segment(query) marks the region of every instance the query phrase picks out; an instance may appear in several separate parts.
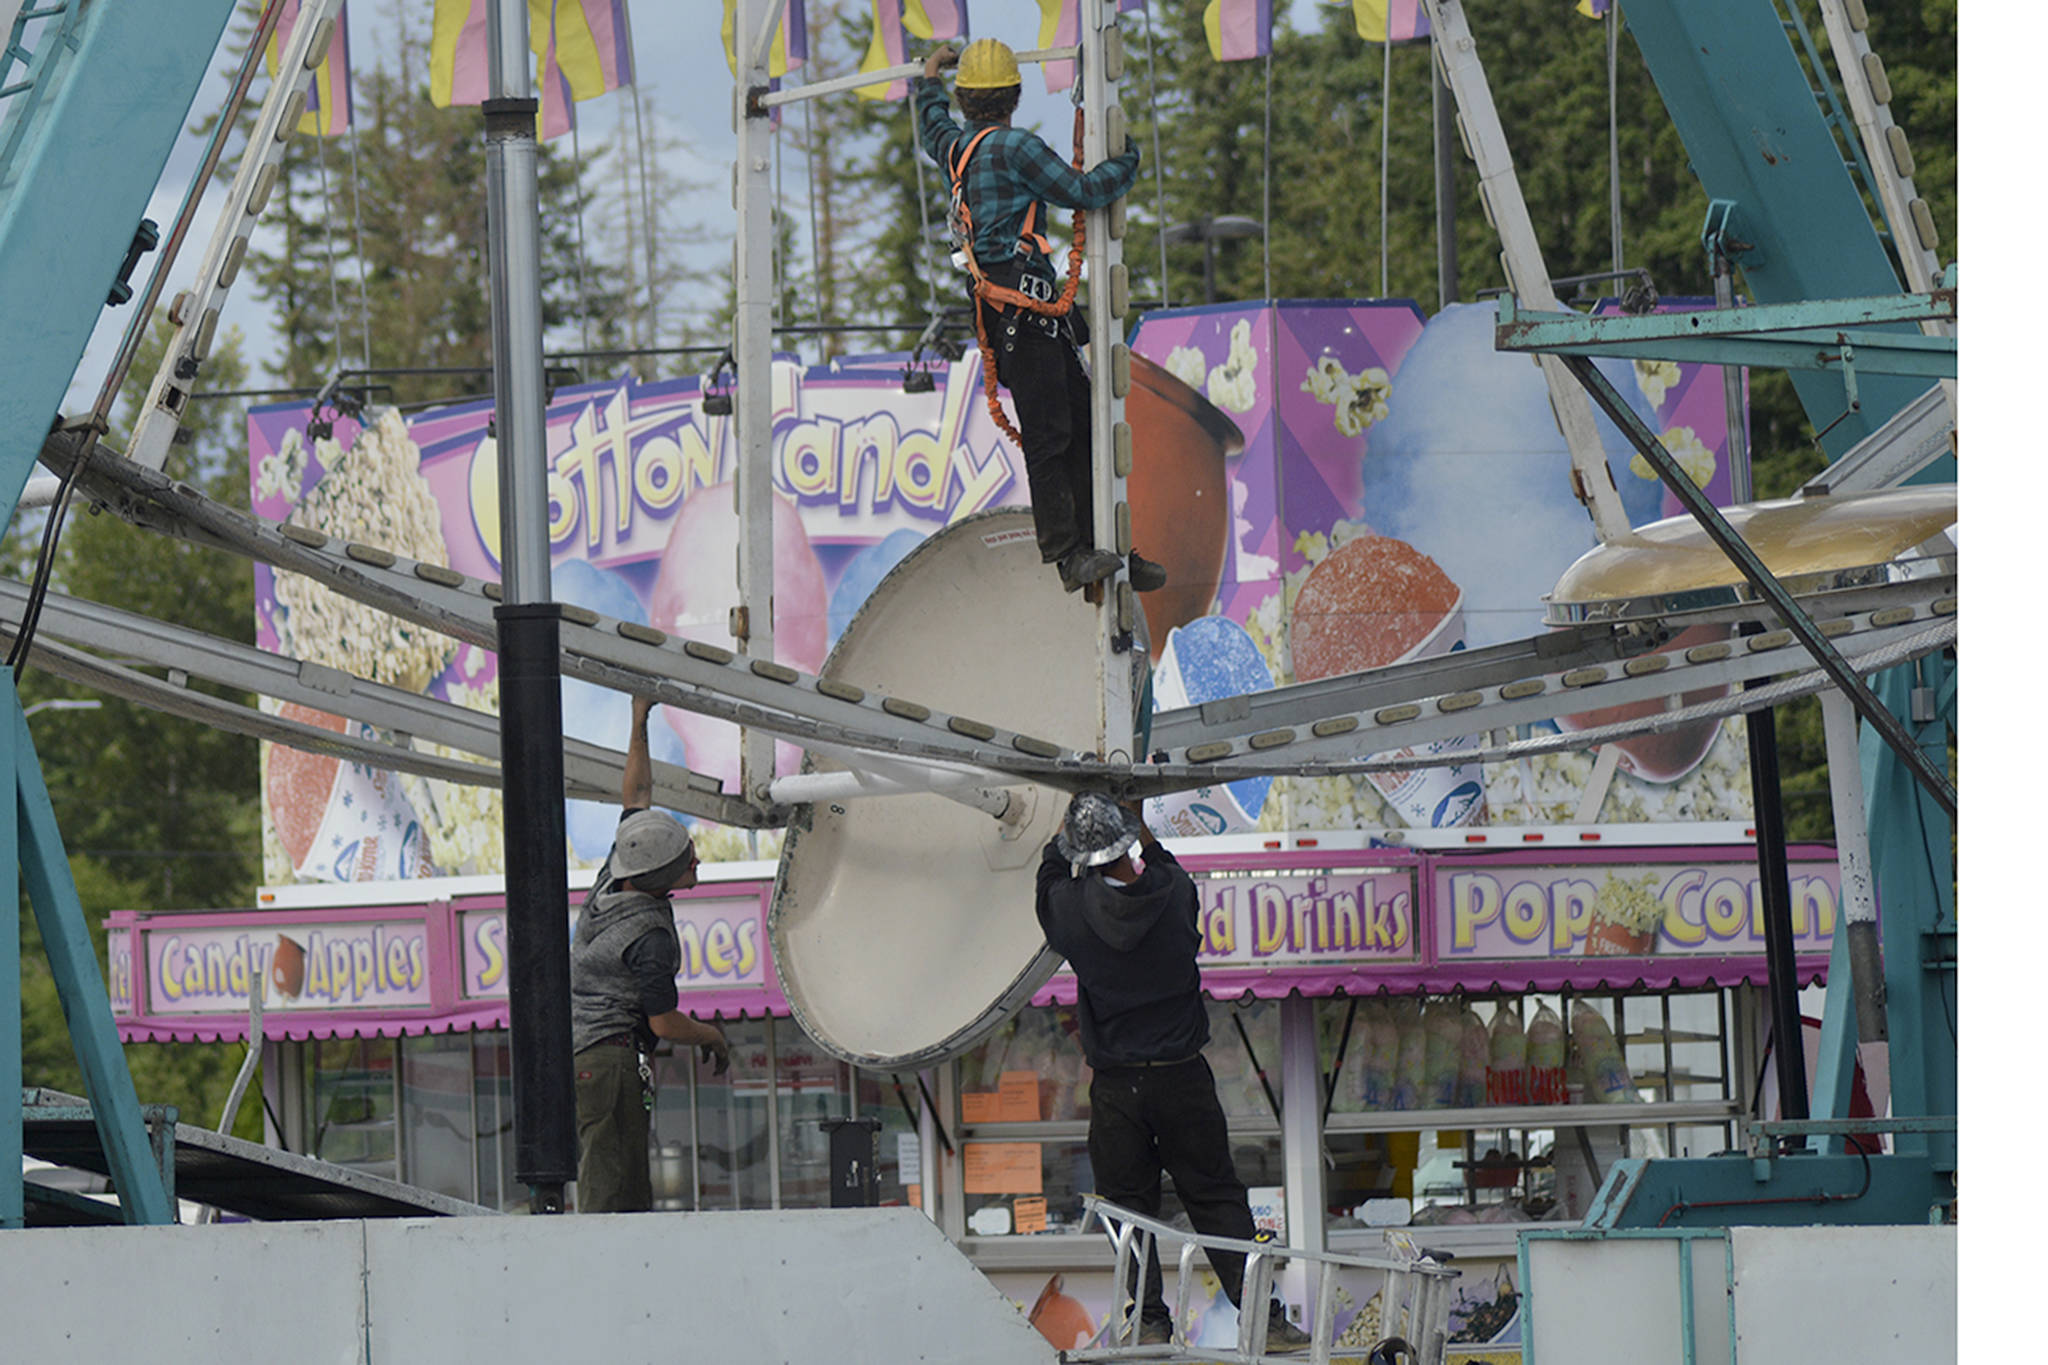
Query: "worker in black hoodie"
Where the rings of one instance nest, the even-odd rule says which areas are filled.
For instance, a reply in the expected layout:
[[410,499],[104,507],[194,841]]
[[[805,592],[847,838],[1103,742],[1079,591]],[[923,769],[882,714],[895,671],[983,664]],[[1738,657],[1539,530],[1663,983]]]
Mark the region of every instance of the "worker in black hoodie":
[[[1098,1194],[1108,1201],[1151,1218],[1160,1214],[1162,1172],[1171,1175],[1176,1193],[1196,1232],[1250,1241],[1256,1235],[1245,1186],[1235,1172],[1213,1074],[1202,1054],[1210,1033],[1198,967],[1198,901],[1192,879],[1144,825],[1138,812],[1095,792],[1075,797],[1059,832],[1045,849],[1037,874],[1036,911],[1048,943],[1065,957],[1077,977],[1081,1043],[1091,1068],[1089,1152]],[[1168,1343],[1173,1333],[1156,1253],[1148,1259],[1140,1313],[1140,1344]],[[1269,1306],[1267,1350],[1295,1350],[1309,1342],[1276,1298]],[[1240,1308],[1244,1256],[1216,1249],[1208,1255],[1225,1295]]]

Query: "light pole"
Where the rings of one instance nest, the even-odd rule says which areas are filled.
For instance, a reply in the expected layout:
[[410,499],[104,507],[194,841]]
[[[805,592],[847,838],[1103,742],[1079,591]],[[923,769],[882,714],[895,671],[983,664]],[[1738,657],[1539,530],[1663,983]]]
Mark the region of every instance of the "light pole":
[[1215,258],[1215,241],[1263,237],[1265,227],[1258,219],[1235,215],[1213,216],[1204,216],[1169,225],[1163,233],[1164,240],[1169,244],[1193,241],[1202,242],[1204,250],[1204,303],[1216,303]]

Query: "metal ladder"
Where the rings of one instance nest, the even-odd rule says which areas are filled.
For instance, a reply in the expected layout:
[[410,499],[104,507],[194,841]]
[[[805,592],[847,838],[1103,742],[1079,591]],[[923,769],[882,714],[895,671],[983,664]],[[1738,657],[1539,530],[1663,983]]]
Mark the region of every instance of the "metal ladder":
[[[1375,1339],[1344,1356],[1401,1365],[1442,1365],[1446,1351],[1453,1271],[1416,1249],[1405,1233],[1388,1232],[1389,1256],[1378,1257],[1307,1251],[1278,1245],[1184,1231],[1085,1193],[1083,1227],[1099,1220],[1115,1247],[1115,1291],[1109,1318],[1088,1345],[1060,1353],[1062,1361],[1210,1361],[1244,1365],[1281,1360],[1326,1365],[1332,1360],[1337,1267],[1383,1271],[1380,1324]],[[1306,1352],[1280,1354],[1267,1351],[1268,1316],[1262,1312],[1240,1312],[1235,1348],[1191,1344],[1185,1331],[1197,1249],[1241,1252],[1245,1257],[1241,1302],[1257,1305],[1270,1300],[1275,1273],[1286,1261],[1299,1260],[1317,1267],[1315,1298],[1305,1325],[1312,1340]],[[1176,1247],[1172,1340],[1167,1344],[1137,1345],[1140,1306],[1132,1290],[1160,1245]]]

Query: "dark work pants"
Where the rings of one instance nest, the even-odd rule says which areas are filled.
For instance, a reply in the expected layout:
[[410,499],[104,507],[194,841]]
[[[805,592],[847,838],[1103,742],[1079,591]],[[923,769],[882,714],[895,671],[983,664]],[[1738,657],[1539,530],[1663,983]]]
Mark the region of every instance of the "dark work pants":
[[[1161,1171],[1171,1175],[1177,1195],[1197,1233],[1250,1240],[1256,1235],[1245,1186],[1236,1175],[1212,1071],[1202,1056],[1174,1066],[1096,1070],[1090,1088],[1092,1112],[1088,1144],[1098,1195],[1148,1218],[1158,1216],[1162,1202]],[[1208,1258],[1230,1302],[1240,1307],[1244,1260],[1242,1253],[1211,1251]],[[1146,1268],[1141,1315],[1146,1320],[1168,1319],[1157,1250]]]
[[633,1047],[600,1043],[576,1053],[576,1114],[580,1152],[576,1196],[578,1213],[647,1211],[652,1208],[651,1175],[648,1149],[650,1118],[643,1092],[637,1051]]
[[1041,319],[1000,312],[984,303],[984,323],[995,354],[998,381],[1010,391],[1022,444],[1038,545],[1044,562],[1053,564],[1073,552],[1095,546],[1091,453],[1090,380],[1064,330],[1048,333]]

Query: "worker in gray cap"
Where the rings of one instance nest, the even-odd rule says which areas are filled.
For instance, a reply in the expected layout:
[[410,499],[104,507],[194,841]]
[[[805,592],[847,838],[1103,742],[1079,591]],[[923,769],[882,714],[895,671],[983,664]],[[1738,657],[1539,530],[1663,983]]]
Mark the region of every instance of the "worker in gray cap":
[[680,1012],[676,978],[681,968],[681,948],[669,899],[673,892],[695,886],[697,861],[691,837],[676,818],[652,807],[652,771],[646,727],[652,703],[636,697],[622,784],[623,815],[609,856],[598,872],[575,925],[571,950],[571,1013],[580,1155],[576,1203],[580,1212],[641,1211],[653,1207],[648,1141],[654,1086],[649,1058],[659,1039],[700,1050],[722,1075],[729,1065],[729,1045],[721,1030]]
[[[1210,1034],[1198,963],[1201,940],[1196,889],[1189,875],[1144,826],[1138,806],[1123,807],[1098,792],[1075,796],[1058,833],[1045,849],[1037,873],[1036,912],[1048,944],[1065,958],[1075,974],[1080,1038],[1092,1071],[1088,1149],[1098,1195],[1147,1218],[1161,1215],[1162,1174],[1169,1174],[1195,1232],[1250,1241],[1256,1235],[1245,1186],[1235,1171],[1213,1073],[1202,1053]],[[1173,1325],[1164,1301],[1158,1256],[1149,1257],[1140,1302],[1139,1345],[1172,1341]],[[1310,1342],[1276,1298],[1267,1305],[1266,1350],[1297,1350]],[[1226,1297],[1240,1309],[1244,1256],[1213,1249],[1208,1257]]]

